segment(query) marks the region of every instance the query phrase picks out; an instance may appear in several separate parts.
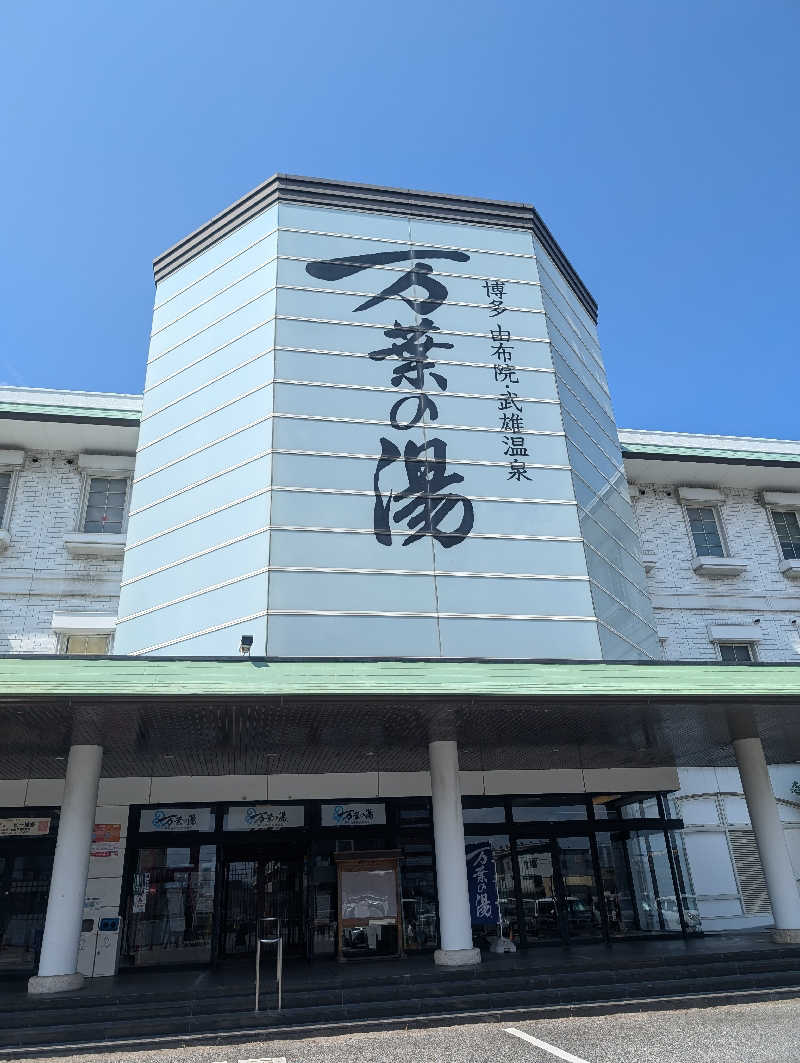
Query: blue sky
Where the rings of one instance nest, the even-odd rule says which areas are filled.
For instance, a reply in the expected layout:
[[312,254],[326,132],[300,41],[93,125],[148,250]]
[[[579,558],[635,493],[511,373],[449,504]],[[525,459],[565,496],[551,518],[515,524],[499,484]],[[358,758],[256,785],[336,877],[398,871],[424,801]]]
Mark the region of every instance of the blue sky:
[[0,13],[0,59],[2,168],[0,382],[33,386],[136,392],[142,388],[153,297],[151,258],[276,171],[533,202],[599,302],[601,338],[620,426],[798,438],[797,288],[800,275],[798,217],[800,5],[794,0],[652,0],[524,0],[427,4],[353,0],[105,3],[3,4]]

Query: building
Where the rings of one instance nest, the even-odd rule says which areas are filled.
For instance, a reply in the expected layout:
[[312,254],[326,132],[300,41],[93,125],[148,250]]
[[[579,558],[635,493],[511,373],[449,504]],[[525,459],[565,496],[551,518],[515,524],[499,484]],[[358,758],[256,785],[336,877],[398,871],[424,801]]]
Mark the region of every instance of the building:
[[0,965],[37,971],[31,991],[53,992],[125,964],[216,963],[252,951],[258,916],[280,916],[286,949],[311,958],[430,948],[440,963],[478,963],[481,948],[714,930],[773,922],[784,941],[800,932],[800,804],[794,800],[800,603],[800,443],[616,430],[597,336],[595,302],[533,207],[276,176],[155,261],[156,309],[143,398],[12,389],[0,391],[0,451],[3,672],[0,854],[4,887]]

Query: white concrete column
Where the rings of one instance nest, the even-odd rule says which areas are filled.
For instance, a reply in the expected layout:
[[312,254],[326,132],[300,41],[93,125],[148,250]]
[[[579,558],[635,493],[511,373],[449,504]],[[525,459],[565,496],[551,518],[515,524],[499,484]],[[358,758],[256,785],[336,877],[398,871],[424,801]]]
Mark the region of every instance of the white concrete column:
[[61,992],[81,988],[85,978],[76,970],[91,846],[103,750],[99,745],[73,744],[69,750],[64,791],[38,973],[29,979],[27,992],[37,994]]
[[800,896],[771,782],[760,737],[744,737],[732,740],[756,842],[764,872],[775,924],[774,939],[782,943],[800,943]]
[[458,750],[456,741],[436,740],[429,743],[434,834],[441,945],[434,955],[435,963],[442,965],[459,966],[481,963],[480,949],[473,948],[466,864],[463,822],[458,774]]

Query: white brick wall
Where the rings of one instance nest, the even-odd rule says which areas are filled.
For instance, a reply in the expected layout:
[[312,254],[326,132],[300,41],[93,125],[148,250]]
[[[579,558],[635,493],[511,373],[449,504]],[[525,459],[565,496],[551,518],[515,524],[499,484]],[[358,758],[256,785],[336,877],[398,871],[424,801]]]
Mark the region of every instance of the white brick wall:
[[783,576],[778,568],[782,560],[769,515],[753,490],[721,487],[725,500],[718,509],[731,556],[748,562],[748,571],[737,577],[714,579],[697,575],[692,568],[694,550],[675,486],[642,484],[632,489],[632,499],[641,534],[644,557],[656,557],[656,564],[647,577],[648,590],[652,597],[659,637],[666,640],[663,651],[668,659],[713,660],[718,655],[707,630],[710,624],[744,624],[759,620],[758,630],[761,637],[756,650],[758,659],[769,663],[800,660],[800,585]]
[[51,653],[57,651],[57,637],[52,628],[53,612],[116,615],[122,560],[72,559],[65,549],[64,536],[79,529],[82,476],[77,467],[77,454],[43,451],[27,453],[17,476],[16,488],[4,523],[11,539],[8,549],[0,558],[0,653]]

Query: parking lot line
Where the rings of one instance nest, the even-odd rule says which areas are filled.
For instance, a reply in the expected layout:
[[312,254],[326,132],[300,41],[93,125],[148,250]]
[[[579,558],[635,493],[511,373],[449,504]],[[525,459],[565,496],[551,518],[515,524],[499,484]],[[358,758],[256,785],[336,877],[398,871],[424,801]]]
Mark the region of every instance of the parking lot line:
[[286,1063],[286,1057],[260,1057],[262,1058],[239,1059],[237,1063]]
[[587,1061],[563,1050],[538,1039],[524,1032],[512,1027],[513,1028],[506,1028],[505,1032],[513,1036],[517,1037],[534,1045],[545,1051],[550,1053],[570,1063],[587,1063]]

